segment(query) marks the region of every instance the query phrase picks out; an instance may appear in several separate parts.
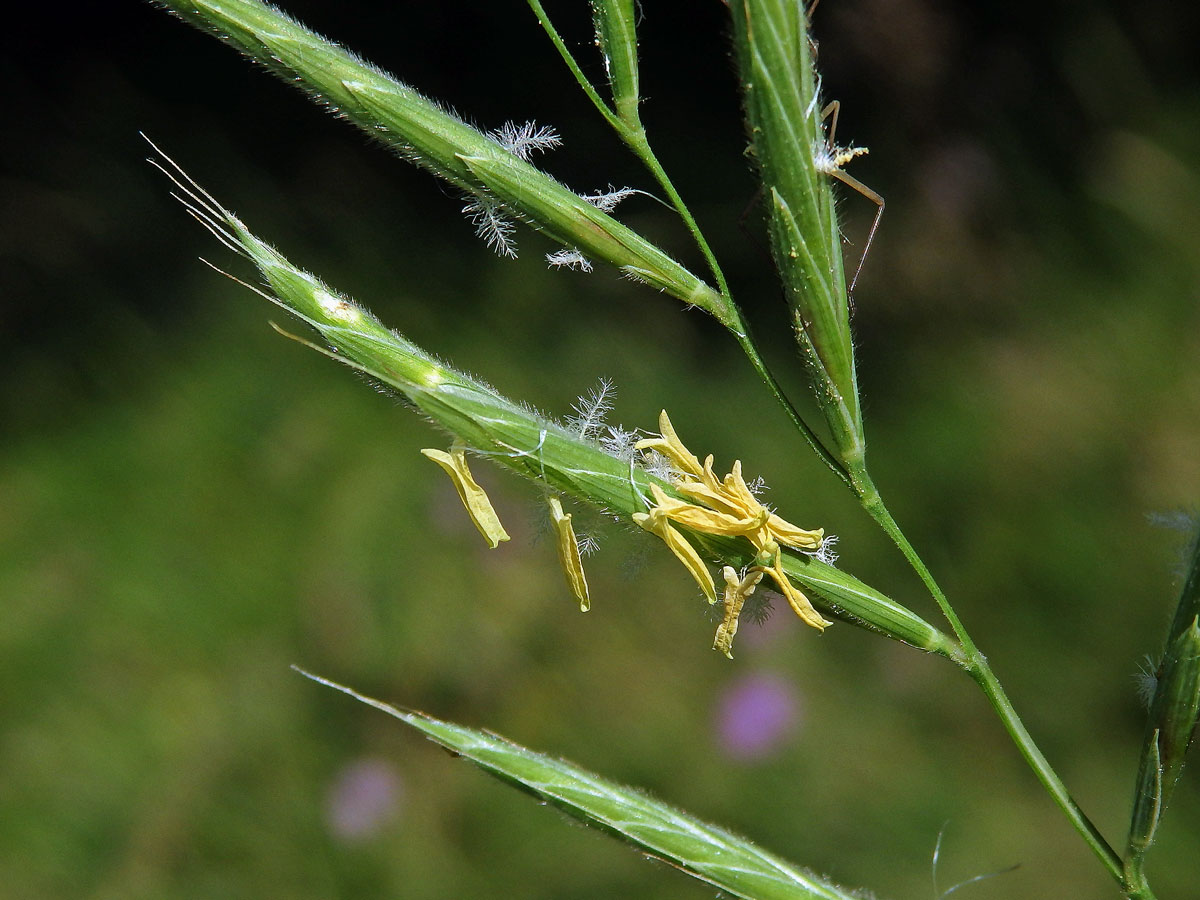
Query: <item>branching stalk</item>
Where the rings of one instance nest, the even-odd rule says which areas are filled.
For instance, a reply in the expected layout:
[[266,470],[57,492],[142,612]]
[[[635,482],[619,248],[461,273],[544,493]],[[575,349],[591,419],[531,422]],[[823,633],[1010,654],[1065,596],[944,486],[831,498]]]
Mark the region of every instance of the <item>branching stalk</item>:
[[1136,890],[1127,884],[1121,858],[1078,805],[1027,730],[985,657],[979,650],[932,574],[890,513],[864,466],[853,472],[853,487],[865,509],[895,543],[932,595],[962,647],[965,657],[960,665],[982,690],[1017,748],[1040,782],[1109,873],[1131,897],[1152,898],[1149,887],[1143,884]]
[[721,266],[696,220],[652,148],[635,105],[629,106],[619,113],[605,102],[577,62],[538,0],[527,0],[529,6],[585,94],[629,149],[635,154],[665,193],[671,205],[680,217],[706,262],[721,294],[737,318],[736,324],[728,325],[757,375],[786,413],[789,420],[821,460],[841,480],[849,486],[850,478],[847,470],[803,419],[767,366],[750,334],[740,308],[735,301]]

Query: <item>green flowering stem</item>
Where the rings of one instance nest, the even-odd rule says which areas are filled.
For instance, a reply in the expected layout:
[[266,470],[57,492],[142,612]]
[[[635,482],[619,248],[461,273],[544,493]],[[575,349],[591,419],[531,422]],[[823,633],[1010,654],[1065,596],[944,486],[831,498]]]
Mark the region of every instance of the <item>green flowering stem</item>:
[[[684,222],[710,269],[722,295],[733,301],[726,279],[716,257],[689,209],[653,151],[642,123],[638,104],[636,38],[633,28],[633,4],[622,0],[595,3],[598,32],[602,49],[609,64],[615,110],[603,100],[577,62],[538,0],[527,0],[528,4],[571,72],[592,103],[618,135],[646,167],[667,195],[671,204]],[[732,329],[741,339],[746,329],[743,323],[740,329]]]
[[[786,550],[782,554],[783,568],[787,575],[817,596],[816,604],[822,611],[834,617],[925,651],[942,656],[964,667],[966,660],[962,649],[957,642],[906,608],[896,603],[870,586],[837,568],[808,555]],[[738,569],[748,568],[756,564],[756,551],[746,540],[687,532],[709,558],[722,560]]]
[[1140,855],[1128,861],[1125,882],[1126,896],[1132,900],[1156,900],[1155,896],[1146,880],[1142,866],[1144,862],[1144,857]]
[[762,359],[757,347],[749,333],[748,327],[744,326],[743,334],[737,335],[739,344],[759,377],[773,396],[782,407],[795,428],[799,431],[818,458],[841,480],[848,486],[853,487],[850,474],[840,461],[832,454],[802,417],[792,402],[786,395],[779,384]]
[[982,690],[1017,748],[1040,782],[1105,868],[1130,896],[1148,900],[1153,896],[1144,885],[1136,891],[1127,883],[1121,858],[1078,805],[1027,730],[985,657],[979,650],[934,577],[892,516],[864,466],[854,472],[854,488],[863,506],[895,543],[926,586],[947,620],[961,647],[962,657],[957,661]]
[[801,416],[763,360],[739,307],[734,300],[723,271],[699,225],[652,148],[641,120],[638,103],[636,37],[633,27],[633,4],[625,0],[597,0],[594,4],[599,40],[607,61],[615,107],[605,102],[581,68],[538,0],[527,0],[529,6],[579,85],[600,114],[652,175],[685,225],[705,260],[736,324],[727,325],[762,382],[784,410],[793,425],[825,465],[845,483],[850,484],[848,472]]
[[[652,507],[653,487],[679,498],[674,485],[637,465],[632,454],[614,453],[455,370],[385,326],[353,300],[327,286],[251,233],[244,224],[166,157],[153,163],[172,179],[186,208],[224,245],[253,262],[265,279],[269,290],[258,293],[317,330],[330,349],[296,338],[301,342],[388,385],[465,447],[555,492],[566,493],[626,520]],[[851,576],[806,554],[784,553],[783,570],[820,597],[822,609],[833,616],[909,644],[960,661],[958,643],[916,615]],[[712,560],[744,567],[755,565],[756,551],[748,539],[692,535],[692,539]]]
[[[181,18],[212,33],[285,79],[296,81],[308,93],[373,136],[394,146],[402,155],[489,205],[496,204],[565,246],[606,261],[630,276],[710,313],[733,334],[761,378],[820,458],[845,480],[844,472],[789,402],[761,359],[715,258],[691,214],[651,150],[637,116],[636,89],[623,88],[618,95],[624,119],[610,111],[581,73],[536,0],[530,2],[590,97],[658,179],[695,238],[719,285],[716,291],[631,229],[416,91],[268,5],[254,0],[155,0]],[[612,33],[632,37],[631,29],[623,26]],[[629,84],[628,52],[624,55],[626,70],[622,83]]]
[[640,93],[639,63],[636,30],[638,10],[635,0],[592,0],[593,16],[596,29],[597,43],[602,53],[613,99],[613,105],[618,117],[627,122],[636,122],[639,115]]
[[705,259],[723,295],[729,299],[730,307],[738,314],[739,328],[730,330],[760,379],[783,409],[794,426],[825,465],[846,484],[851,483],[846,468],[828,449],[799,413],[763,360],[739,307],[733,299],[724,274],[697,222],[651,148],[644,130],[638,122],[637,130],[627,130],[623,124],[616,126],[623,139],[657,180],[688,229]]
[[795,334],[815,398],[822,412],[844,472],[850,472],[863,458],[865,447],[850,322],[850,310],[832,184],[843,154],[827,143],[820,105],[819,84],[813,64],[805,4],[789,0],[739,0],[729,3],[735,48],[749,130],[750,153],[758,168],[766,206],[771,251],[793,319]]
[[614,130],[621,134],[625,126],[624,120],[602,99],[576,61],[545,12],[539,0],[527,0],[528,4],[574,77],[593,104]]
[[477,200],[484,214],[502,209],[567,247],[610,263],[629,276],[645,282],[709,313],[736,334],[741,327],[740,317],[725,293],[716,291],[654,245],[532,165],[511,148],[473,128],[423,95],[260,0],[155,0],[181,18],[208,31],[287,80],[295,82],[309,94],[375,138],[391,145],[404,157],[440,176]]
[[956,660],[977,683],[1036,776],[1113,877],[1126,888],[1121,859],[1075,802],[1026,729],[989,666],[929,570],[888,511],[865,466],[865,446],[850,325],[850,307],[831,186],[842,165],[865,150],[831,146],[824,128],[805,6],[790,0],[740,0],[730,5],[752,148],[769,201],[768,214],[772,252],[793,312],[797,338],[817,401],[828,423],[842,471],[865,509],[893,540],[934,597],[962,648]]

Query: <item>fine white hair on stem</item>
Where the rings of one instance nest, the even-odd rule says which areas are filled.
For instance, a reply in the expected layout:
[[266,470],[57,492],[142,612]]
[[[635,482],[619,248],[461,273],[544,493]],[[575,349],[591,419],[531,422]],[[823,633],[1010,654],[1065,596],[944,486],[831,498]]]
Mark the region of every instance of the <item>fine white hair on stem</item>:
[[512,259],[517,257],[516,243],[512,236],[515,229],[514,223],[504,215],[502,206],[496,201],[482,196],[475,196],[462,208],[462,212],[467,216],[476,229],[476,235],[484,240],[487,246],[499,255]]
[[524,161],[528,162],[534,154],[548,151],[556,148],[562,144],[562,139],[551,126],[538,126],[533,120],[519,124],[509,121],[488,133],[494,140],[511,153]]

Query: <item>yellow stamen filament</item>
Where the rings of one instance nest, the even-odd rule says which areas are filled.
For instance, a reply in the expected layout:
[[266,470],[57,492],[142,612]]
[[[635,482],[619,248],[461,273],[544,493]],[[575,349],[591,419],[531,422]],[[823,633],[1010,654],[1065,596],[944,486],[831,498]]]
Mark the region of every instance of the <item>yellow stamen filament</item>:
[[558,553],[568,584],[579,603],[581,612],[590,610],[590,595],[582,564],[579,546],[572,525],[572,515],[564,512],[560,500],[556,497],[550,497],[549,502],[552,521],[555,529]]
[[500,542],[511,540],[502,525],[485,491],[474,481],[467,464],[464,446],[456,444],[447,452],[435,449],[422,449],[421,453],[441,466],[450,477],[470,517],[491,548],[496,548]]

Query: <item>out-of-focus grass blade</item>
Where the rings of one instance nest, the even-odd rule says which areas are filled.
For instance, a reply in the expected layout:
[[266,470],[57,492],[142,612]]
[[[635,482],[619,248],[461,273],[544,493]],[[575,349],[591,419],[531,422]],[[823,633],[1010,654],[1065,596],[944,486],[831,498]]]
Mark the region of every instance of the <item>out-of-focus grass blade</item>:
[[1155,690],[1151,701],[1138,774],[1125,862],[1126,870],[1135,884],[1143,879],[1144,857],[1154,842],[1159,823],[1181,773],[1200,718],[1200,538],[1198,534],[1191,548],[1191,562],[1168,634],[1164,651],[1155,674]]
[[617,785],[566,762],[530,750],[498,736],[440,720],[418,712],[399,709],[297,668],[299,673],[398,718],[457,755],[465,757],[490,774],[549,803],[589,825],[595,826],[733,896],[749,900],[853,900],[853,895],[808,872],[767,853],[750,842],[672,808],[633,788]]

